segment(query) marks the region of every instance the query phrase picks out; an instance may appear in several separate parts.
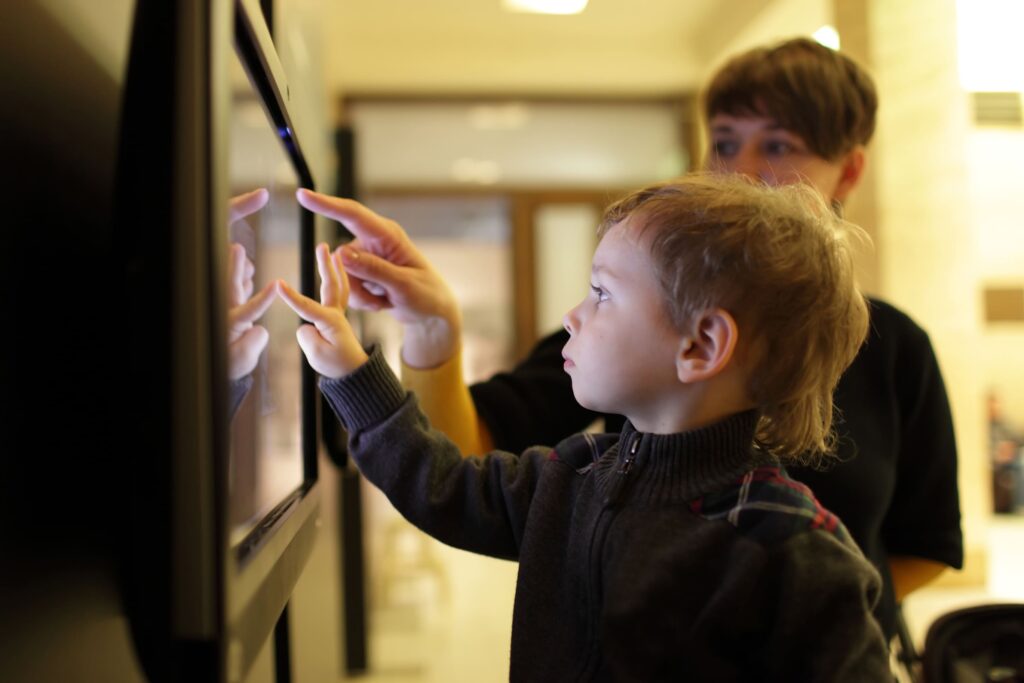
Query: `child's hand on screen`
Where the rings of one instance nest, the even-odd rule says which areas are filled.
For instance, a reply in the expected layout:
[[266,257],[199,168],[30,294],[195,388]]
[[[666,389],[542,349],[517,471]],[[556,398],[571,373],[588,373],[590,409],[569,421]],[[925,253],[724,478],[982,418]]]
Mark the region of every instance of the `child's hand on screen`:
[[304,320],[311,324],[302,325],[297,332],[298,342],[311,366],[322,376],[333,379],[347,375],[366,362],[368,358],[345,316],[345,311],[349,294],[348,279],[338,254],[332,254],[326,244],[320,244],[316,249],[316,256],[321,282],[321,294],[319,303],[299,293],[282,280],[277,281],[278,291],[285,302]]
[[381,216],[356,201],[329,196],[301,188],[297,193],[298,202],[307,209],[341,222],[355,237],[353,241],[337,249],[352,281],[351,307],[362,310],[388,310],[404,327],[403,358],[411,367],[426,368],[440,365],[456,354],[461,334],[461,313],[454,295],[441,276],[415,245],[397,222]]
[[254,324],[270,306],[274,298],[274,282],[269,283],[252,297],[254,265],[247,257],[245,248],[234,242],[229,248],[228,329],[228,375],[231,380],[237,380],[251,373],[255,368],[259,357],[268,342],[269,334],[265,328]]

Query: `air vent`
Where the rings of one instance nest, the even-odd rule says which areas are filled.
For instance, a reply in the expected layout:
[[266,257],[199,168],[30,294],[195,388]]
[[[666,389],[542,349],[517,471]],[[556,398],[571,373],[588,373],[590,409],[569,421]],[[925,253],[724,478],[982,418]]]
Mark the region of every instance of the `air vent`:
[[974,118],[976,124],[987,126],[1024,126],[1024,117],[1022,113],[1021,92],[974,92],[973,96]]

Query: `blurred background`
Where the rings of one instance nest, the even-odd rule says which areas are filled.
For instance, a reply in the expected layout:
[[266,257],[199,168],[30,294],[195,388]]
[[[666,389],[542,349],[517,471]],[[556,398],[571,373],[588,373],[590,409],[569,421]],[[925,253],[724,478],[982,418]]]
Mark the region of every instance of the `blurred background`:
[[[875,242],[859,261],[862,287],[908,311],[930,333],[947,383],[960,451],[960,486],[966,549],[965,567],[912,596],[905,606],[912,633],[919,638],[935,616],[955,607],[993,599],[1024,600],[1024,204],[1023,42],[1024,6],[1017,0],[591,0],[579,14],[551,15],[511,11],[499,0],[279,0],[268,2],[274,39],[289,81],[299,129],[319,133],[302,141],[321,190],[351,194],[405,226],[455,288],[466,313],[465,371],[471,381],[510,365],[538,337],[558,327],[562,314],[586,289],[596,221],[604,204],[624,190],[700,167],[703,144],[695,103],[702,83],[729,56],[753,45],[808,34],[859,59],[875,76],[881,104],[866,177],[847,207],[847,217],[863,226]],[[412,530],[369,486],[362,489],[366,619],[345,615],[343,524],[337,468],[324,461],[324,528],[291,603],[292,666],[297,681],[505,681],[516,565],[451,550]],[[45,0],[39,4],[120,83],[133,1]],[[401,333],[386,317],[361,318],[364,337],[380,340],[396,364]],[[255,683],[274,679],[269,648],[249,677]]]

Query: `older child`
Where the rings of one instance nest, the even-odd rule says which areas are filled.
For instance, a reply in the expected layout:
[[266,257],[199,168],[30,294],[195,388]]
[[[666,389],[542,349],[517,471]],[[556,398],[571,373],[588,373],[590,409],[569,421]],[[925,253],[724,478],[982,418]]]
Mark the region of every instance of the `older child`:
[[847,233],[816,193],[801,187],[773,190],[738,179],[696,176],[635,192],[607,210],[593,262],[591,294],[564,318],[570,338],[562,353],[577,401],[591,409],[624,414],[628,420],[619,434],[578,434],[552,448],[532,447],[517,455],[496,450],[482,458],[463,458],[454,444],[430,426],[411,395],[404,391],[376,349],[367,357],[343,316],[349,290],[340,259],[321,245],[316,252],[324,284],[319,305],[279,282],[281,296],[310,324],[299,329],[299,341],[311,364],[324,377],[320,386],[350,434],[350,450],[363,473],[419,528],[453,546],[520,562],[513,626],[510,677],[515,680],[702,680],[849,681],[885,680],[889,655],[872,611],[880,580],[835,516],[820,506],[807,488],[788,478],[780,464],[828,449],[832,390],[867,333],[867,308],[853,281]]

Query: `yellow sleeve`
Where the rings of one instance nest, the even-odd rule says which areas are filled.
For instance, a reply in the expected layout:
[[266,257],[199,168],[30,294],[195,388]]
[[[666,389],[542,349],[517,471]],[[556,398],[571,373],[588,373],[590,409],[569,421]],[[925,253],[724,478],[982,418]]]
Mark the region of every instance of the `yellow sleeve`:
[[420,405],[434,427],[446,434],[466,456],[483,454],[493,449],[493,441],[486,427],[479,418],[468,387],[462,376],[461,348],[454,356],[439,367],[428,369],[415,369],[401,362],[401,381],[405,387],[416,394]]

